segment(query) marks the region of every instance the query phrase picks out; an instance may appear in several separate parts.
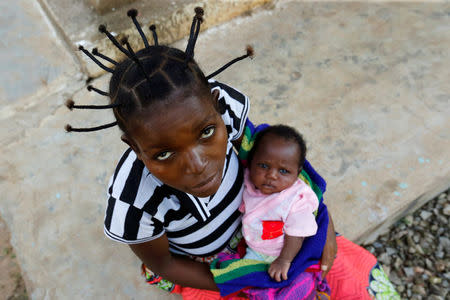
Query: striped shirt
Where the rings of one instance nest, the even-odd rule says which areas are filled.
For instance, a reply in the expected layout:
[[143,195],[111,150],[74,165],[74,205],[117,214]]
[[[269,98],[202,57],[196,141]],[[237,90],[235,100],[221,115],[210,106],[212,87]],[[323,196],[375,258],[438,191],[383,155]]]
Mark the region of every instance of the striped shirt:
[[242,199],[243,185],[243,170],[233,149],[231,141],[238,139],[243,132],[249,109],[249,102],[247,97],[235,89],[210,79],[211,90],[219,90],[219,110],[228,132],[227,150],[221,185],[216,193],[209,197],[201,198],[179,191],[165,184],[152,175],[130,148],[121,157],[109,184],[107,206],[104,223],[104,232],[111,239],[128,244],[142,243],[153,240],[166,234],[169,242],[169,250],[174,253],[201,256],[208,256],[216,253],[225,248],[235,232],[240,228],[241,214],[238,209]]

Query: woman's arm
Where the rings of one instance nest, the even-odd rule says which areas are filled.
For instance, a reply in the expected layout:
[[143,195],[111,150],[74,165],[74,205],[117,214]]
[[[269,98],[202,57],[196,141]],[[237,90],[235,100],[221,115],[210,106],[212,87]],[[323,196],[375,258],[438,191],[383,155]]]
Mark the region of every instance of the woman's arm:
[[184,286],[202,289],[218,291],[208,264],[196,262],[182,257],[171,255],[169,251],[169,244],[166,235],[163,236],[154,240],[145,243],[130,245],[132,250],[148,268],[164,278],[165,279]]
[[323,250],[321,262],[321,268],[323,272],[322,274],[322,278],[326,278],[325,277],[330,270],[336,257],[337,252],[337,248],[336,237],[334,226],[330,213],[328,213],[329,220],[328,225],[326,242]]

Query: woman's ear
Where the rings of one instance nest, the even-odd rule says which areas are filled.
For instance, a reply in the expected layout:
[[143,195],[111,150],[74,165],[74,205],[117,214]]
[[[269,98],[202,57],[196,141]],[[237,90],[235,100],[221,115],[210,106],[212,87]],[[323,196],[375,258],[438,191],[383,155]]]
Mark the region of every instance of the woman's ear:
[[122,142],[126,143],[136,154],[141,161],[140,154],[141,154],[139,149],[134,141],[129,136],[124,133],[124,134],[121,135],[121,138]]
[[212,94],[212,95],[214,102],[218,102],[217,101],[219,97],[220,93],[218,89],[214,89],[211,94]]

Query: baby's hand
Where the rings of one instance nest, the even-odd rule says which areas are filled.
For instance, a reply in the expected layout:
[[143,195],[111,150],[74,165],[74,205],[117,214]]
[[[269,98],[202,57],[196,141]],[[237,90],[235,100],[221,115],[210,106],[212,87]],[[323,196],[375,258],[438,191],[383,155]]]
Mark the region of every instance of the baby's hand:
[[289,270],[291,263],[291,261],[278,257],[277,259],[272,262],[269,268],[268,272],[271,277],[272,278],[278,282],[282,280],[287,280],[288,278],[287,274]]

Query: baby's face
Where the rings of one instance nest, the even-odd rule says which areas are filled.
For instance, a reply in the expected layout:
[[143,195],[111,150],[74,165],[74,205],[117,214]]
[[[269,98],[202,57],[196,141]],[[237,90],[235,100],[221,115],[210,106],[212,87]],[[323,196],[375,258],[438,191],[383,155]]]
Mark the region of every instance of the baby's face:
[[254,154],[253,158],[250,165],[250,179],[257,189],[266,194],[270,194],[279,192],[291,186],[297,179],[299,168],[299,163],[300,151],[299,147],[295,142],[269,133],[263,137],[259,144],[258,148]]

